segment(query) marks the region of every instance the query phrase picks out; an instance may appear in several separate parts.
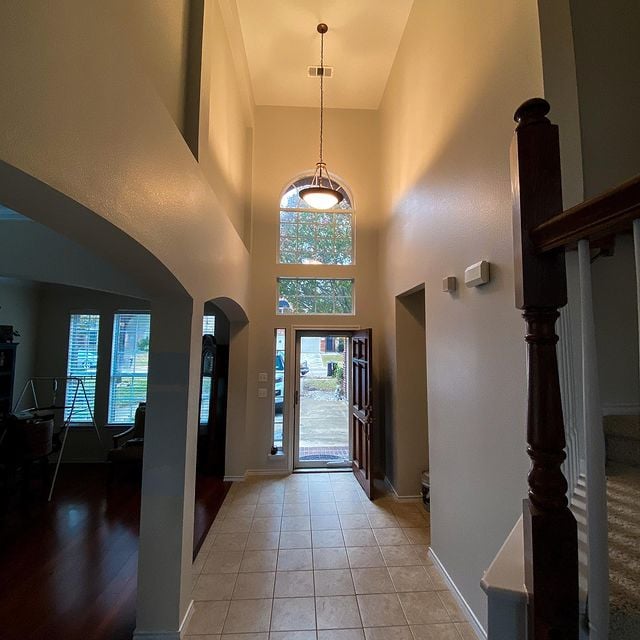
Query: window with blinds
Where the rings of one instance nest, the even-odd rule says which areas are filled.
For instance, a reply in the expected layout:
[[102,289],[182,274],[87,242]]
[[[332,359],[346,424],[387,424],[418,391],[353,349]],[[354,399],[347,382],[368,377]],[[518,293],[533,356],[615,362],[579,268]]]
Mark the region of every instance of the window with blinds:
[[146,401],[149,346],[150,334],[150,315],[146,313],[116,313],[114,317],[108,420],[110,424],[133,424],[135,411],[139,403]]
[[204,315],[203,320],[203,335],[215,335],[215,321],[216,319],[214,315]]
[[[203,375],[201,382],[200,411],[200,416],[199,420],[200,424],[207,424],[209,420],[209,414],[211,391],[212,377]],[[204,315],[203,320],[203,335],[211,335],[215,336],[215,316],[211,315]]]
[[73,423],[91,423],[95,402],[96,376],[98,357],[98,345],[100,317],[98,314],[78,313],[70,316],[67,376],[78,380],[68,380],[66,385],[65,402],[65,420],[69,420]]

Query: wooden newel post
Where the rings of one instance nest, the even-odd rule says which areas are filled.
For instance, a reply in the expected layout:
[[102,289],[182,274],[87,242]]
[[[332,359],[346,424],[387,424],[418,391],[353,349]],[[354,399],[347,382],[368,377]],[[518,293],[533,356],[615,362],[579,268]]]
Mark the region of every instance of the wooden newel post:
[[530,230],[562,211],[562,196],[558,128],[545,118],[550,108],[546,101],[538,98],[525,102],[514,114],[517,124],[511,148],[516,307],[524,311],[528,364],[527,431],[527,451],[531,461],[528,496],[523,505],[525,548],[525,577],[529,600],[529,640],[578,640],[578,558],[576,521],[568,507],[567,484],[561,469],[565,456],[565,440],[556,349],[558,338],[554,329],[559,310],[567,301],[564,250],[546,253],[537,252],[530,238]]

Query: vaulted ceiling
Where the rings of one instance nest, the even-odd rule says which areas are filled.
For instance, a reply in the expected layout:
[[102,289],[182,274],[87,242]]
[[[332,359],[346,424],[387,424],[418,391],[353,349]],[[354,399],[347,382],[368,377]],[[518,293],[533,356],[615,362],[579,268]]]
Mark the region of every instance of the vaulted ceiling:
[[325,82],[326,107],[333,108],[376,109],[379,104],[414,0],[236,0],[242,35],[248,63],[255,103],[259,105],[318,107],[319,80],[307,76],[307,67],[319,64],[320,37],[316,30],[318,22],[325,22],[330,28],[325,37],[325,65],[334,67],[334,76]]

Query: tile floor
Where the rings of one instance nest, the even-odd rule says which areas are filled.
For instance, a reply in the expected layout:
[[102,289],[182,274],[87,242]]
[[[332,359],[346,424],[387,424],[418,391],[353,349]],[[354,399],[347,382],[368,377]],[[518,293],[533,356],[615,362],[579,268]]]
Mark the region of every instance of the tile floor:
[[370,502],[350,473],[322,473],[253,480],[233,485],[194,564],[194,612],[187,628],[186,640],[476,640],[475,635],[427,555],[430,536],[428,515],[420,503],[399,503],[388,497]]

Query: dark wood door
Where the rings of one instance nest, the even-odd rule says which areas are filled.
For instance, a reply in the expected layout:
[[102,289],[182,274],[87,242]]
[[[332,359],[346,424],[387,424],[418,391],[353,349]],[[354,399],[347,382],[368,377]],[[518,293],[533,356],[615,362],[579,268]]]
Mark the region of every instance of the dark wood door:
[[355,476],[369,498],[373,496],[372,449],[374,422],[372,388],[372,329],[366,329],[355,333],[352,337],[352,358],[351,375],[352,403],[351,430],[353,458],[352,469]]

